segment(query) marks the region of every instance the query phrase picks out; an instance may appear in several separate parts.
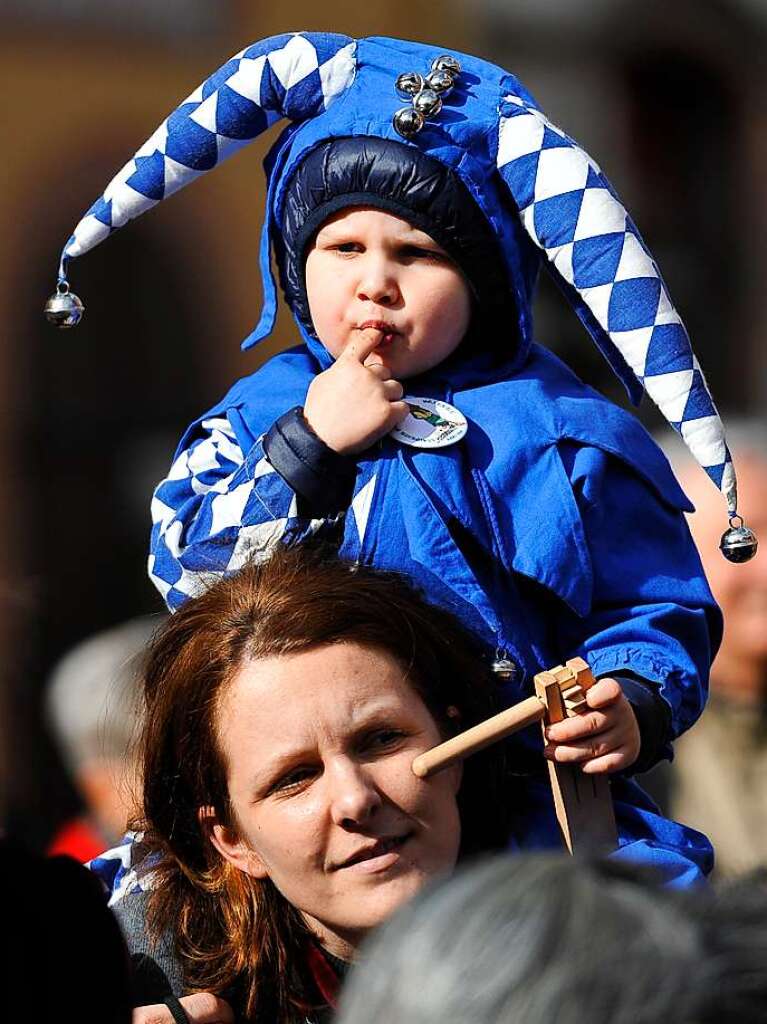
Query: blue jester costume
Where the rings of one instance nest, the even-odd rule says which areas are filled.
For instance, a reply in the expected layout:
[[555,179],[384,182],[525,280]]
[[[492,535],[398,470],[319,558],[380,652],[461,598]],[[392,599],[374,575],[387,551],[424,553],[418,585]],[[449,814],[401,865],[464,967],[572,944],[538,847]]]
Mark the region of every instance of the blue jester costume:
[[[234,387],[184,434],[168,477],[154,493],[150,574],[171,608],[276,543],[298,543],[323,534],[334,537],[342,557],[404,572],[435,602],[452,611],[515,669],[505,688],[509,703],[528,695],[533,674],[580,654],[598,676],[617,675],[637,714],[642,734],[641,770],[668,753],[670,740],[694,723],[703,708],[709,666],[722,626],[683,517],[690,506],[660,451],[635,419],[587,387],[553,355],[533,342],[531,304],[538,269],[544,261],[634,401],[648,391],[736,510],[735,476],[719,419],[678,313],[636,228],[594,161],[548,120],[516,77],[478,58],[399,40],[301,33],[270,38],[245,49],[212,76],[176,110],[121,171],[78,226],[63,252],[57,296],[77,320],[79,301],[68,292],[67,263],[259,134],[283,115],[292,120],[267,157],[268,195],[261,249],[265,309],[246,347],[268,336],[275,325],[276,289],[269,262],[276,246],[284,287],[303,340]],[[300,259],[291,261],[286,219],[311,215],[311,208],[285,213],[298,170],[329,141],[370,139],[412,148],[447,170],[471,196],[498,245],[498,266],[507,297],[443,364],[406,383],[409,394],[450,402],[469,422],[464,440],[437,450],[410,448],[391,437],[344,463],[300,424],[300,410],[312,379],[332,363],[302,306]],[[703,836],[661,817],[634,780],[615,776],[612,783],[620,840],[617,855],[659,863],[678,884],[688,884],[711,870],[712,850]],[[521,770],[527,773],[529,800],[520,810],[513,845],[526,848],[557,846],[560,840],[536,731],[518,743]],[[336,207],[365,202],[378,188],[376,205],[395,211],[398,194],[406,218],[418,224],[417,203],[395,175],[385,204],[380,183],[342,196]],[[137,882],[129,853],[123,848],[100,863],[118,892]]]

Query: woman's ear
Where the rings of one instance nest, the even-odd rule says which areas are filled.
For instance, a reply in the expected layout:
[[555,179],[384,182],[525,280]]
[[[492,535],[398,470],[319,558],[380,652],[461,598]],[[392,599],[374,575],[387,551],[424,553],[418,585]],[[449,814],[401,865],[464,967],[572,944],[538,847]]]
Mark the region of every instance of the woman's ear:
[[203,807],[198,810],[198,817],[202,831],[214,847],[224,859],[238,869],[254,878],[262,879],[268,877],[268,872],[264,863],[257,853],[229,827],[222,825],[218,819],[213,807]]

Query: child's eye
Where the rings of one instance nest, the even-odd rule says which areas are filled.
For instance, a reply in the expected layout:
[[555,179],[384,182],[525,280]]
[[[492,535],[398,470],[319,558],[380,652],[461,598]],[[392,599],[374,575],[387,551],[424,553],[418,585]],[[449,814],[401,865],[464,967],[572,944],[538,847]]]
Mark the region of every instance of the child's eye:
[[440,251],[417,246],[410,246],[403,247],[402,254],[405,258],[416,259],[424,259],[437,261],[441,261],[447,257]]

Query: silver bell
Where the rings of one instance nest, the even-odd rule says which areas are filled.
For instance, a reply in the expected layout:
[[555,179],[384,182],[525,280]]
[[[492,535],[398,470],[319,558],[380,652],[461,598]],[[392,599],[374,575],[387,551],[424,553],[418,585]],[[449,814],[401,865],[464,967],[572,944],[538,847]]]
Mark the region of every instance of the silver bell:
[[426,77],[426,87],[431,89],[439,95],[444,96],[448,94],[452,89],[454,85],[454,77],[449,72],[440,70],[441,71],[433,71]]
[[425,80],[421,74],[414,72],[406,72],[399,75],[396,81],[395,86],[396,90],[401,97],[406,98],[412,97],[418,94],[425,86]]
[[50,323],[59,328],[69,328],[77,325],[82,318],[85,307],[80,298],[69,290],[68,282],[59,282],[56,291],[48,299],[44,308],[45,316]]
[[507,657],[496,657],[491,666],[493,673],[501,680],[505,682],[513,679],[517,671],[517,667],[513,661]]
[[457,59],[449,55],[441,55],[432,62],[432,71],[445,71],[454,77],[461,73],[461,65]]
[[436,116],[442,108],[442,101],[435,91],[427,88],[417,94],[413,100],[413,108],[426,118]]
[[393,125],[396,131],[402,136],[407,139],[414,137],[423,127],[424,123],[424,116],[412,107],[407,107],[399,110],[394,114],[393,121]]
[[[743,519],[737,514],[730,517],[730,528],[721,536],[720,549],[727,560],[734,563],[742,563],[751,559],[756,553],[758,545],[757,537],[752,530],[745,526]],[[739,524],[735,526],[735,520],[739,520]]]

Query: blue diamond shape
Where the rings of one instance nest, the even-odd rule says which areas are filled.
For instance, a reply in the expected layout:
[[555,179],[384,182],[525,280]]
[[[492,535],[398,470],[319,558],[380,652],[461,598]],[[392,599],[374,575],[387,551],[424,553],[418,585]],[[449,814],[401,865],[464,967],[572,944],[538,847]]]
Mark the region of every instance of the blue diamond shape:
[[215,91],[238,70],[240,61],[233,58],[228,61],[205,81],[202,88],[202,93],[203,99],[206,99]]
[[681,324],[657,325],[653,331],[647,353],[645,371],[646,376],[692,369],[693,363],[692,353],[687,333]]
[[106,200],[102,195],[93,205],[88,212],[88,213],[105,225],[112,228],[112,200]]
[[324,101],[321,78],[319,71],[315,70],[303,78],[300,82],[290,87],[285,97],[283,108],[286,116],[296,120],[305,118],[324,109]]
[[254,59],[260,56],[274,52],[283,48],[289,41],[292,37],[292,33],[283,33],[283,34],[271,37],[261,40],[249,47],[245,51],[243,55],[249,59]]
[[515,159],[501,168],[501,175],[507,183],[517,205],[520,210],[524,209],[533,202],[536,179],[540,153],[538,151]]
[[608,312],[608,331],[632,330],[653,325],[657,312],[661,286],[660,280],[656,278],[639,278],[616,282],[612,290]]
[[156,151],[153,155],[135,158],[137,169],[131,177],[127,179],[127,184],[135,190],[151,199],[160,200],[164,198],[165,187],[164,174],[165,165],[162,153]]
[[187,117],[190,106],[193,111],[199,105],[185,104],[186,112],[180,108],[174,112],[168,120],[168,136],[166,146],[166,155],[186,166],[198,170],[208,170],[216,165],[218,158],[217,140],[215,135]]
[[700,371],[694,370],[689,396],[684,410],[683,417],[683,422],[716,415],[716,411],[711,397],[707,389]]
[[582,288],[604,285],[614,280],[620,260],[624,242],[624,232],[618,232],[576,241],[573,247],[573,266],[575,287]]
[[706,472],[718,488],[721,488],[722,480],[727,463],[725,462],[712,466],[703,467]]
[[541,145],[541,149],[564,148],[571,145],[568,139],[557,133],[547,126],[545,126]]
[[536,233],[546,249],[573,241],[583,197],[583,190],[581,189],[539,202],[534,205],[534,221]]
[[223,85],[219,92],[216,115],[216,128],[219,133],[230,138],[239,139],[252,139],[267,128],[267,118],[265,113],[257,104],[236,92],[227,85]]

